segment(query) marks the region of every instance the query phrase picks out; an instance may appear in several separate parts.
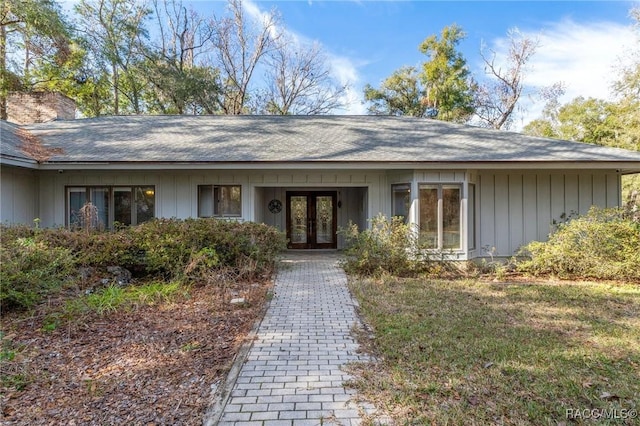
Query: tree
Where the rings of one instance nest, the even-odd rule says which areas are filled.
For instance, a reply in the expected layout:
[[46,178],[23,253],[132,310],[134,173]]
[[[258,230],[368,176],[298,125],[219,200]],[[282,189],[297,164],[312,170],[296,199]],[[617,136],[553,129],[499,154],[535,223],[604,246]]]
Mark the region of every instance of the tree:
[[376,115],[405,115],[419,117],[423,117],[430,116],[429,112],[434,114],[436,110],[429,110],[424,99],[424,90],[420,83],[420,78],[417,70],[413,67],[403,67],[393,72],[392,75],[384,80],[379,89],[374,88],[368,84],[365,86],[364,91],[365,100],[369,102],[368,113]]
[[510,42],[505,65],[507,70],[503,70],[502,66],[496,62],[496,52],[492,50],[487,55],[485,48],[481,49],[481,55],[484,63],[485,72],[489,77],[489,81],[479,85],[476,90],[475,113],[483,125],[496,129],[509,128],[512,123],[513,115],[524,88],[524,79],[526,72],[526,66],[539,45],[539,41],[524,36],[515,29],[509,31],[508,37]]
[[473,93],[474,85],[462,54],[456,50],[457,44],[466,36],[460,27],[453,25],[443,28],[440,39],[435,35],[427,37],[419,46],[419,50],[430,58],[422,64],[420,71],[413,67],[403,67],[393,72],[391,76],[384,80],[380,88],[376,89],[369,85],[365,85],[365,100],[371,103],[368,107],[369,113],[378,114],[405,115],[436,118],[445,121],[466,122],[473,112]]
[[7,120],[7,96],[9,91],[16,90],[32,90],[38,86],[31,78],[33,65],[39,63],[48,63],[63,66],[69,58],[70,29],[58,5],[53,0],[3,0],[0,4],[0,119]]
[[257,111],[269,114],[286,115],[292,114],[307,115],[325,114],[343,105],[341,99],[346,90],[346,86],[338,84],[333,78],[329,68],[326,63],[326,59],[319,45],[315,43],[309,46],[301,45],[291,38],[283,34],[279,36],[273,50],[266,55],[266,82],[267,86]]
[[[635,150],[640,150],[640,48],[630,52],[631,62],[619,69],[620,77],[612,86],[612,94],[615,101],[607,101],[599,99],[579,97],[564,105],[559,105],[556,97],[552,97],[545,107],[542,117],[530,123],[523,129],[526,134],[564,139]],[[640,26],[640,9],[633,9],[630,13]],[[640,40],[636,46],[640,46]]]
[[134,0],[81,0],[75,9],[80,18],[80,26],[81,30],[88,40],[91,50],[92,60],[99,65],[99,70],[109,75],[111,83],[112,95],[112,112],[117,115],[123,112],[133,112],[138,114],[143,112],[142,95],[146,82],[142,75],[142,71],[140,67],[142,60],[143,40],[147,35],[144,25],[144,21],[150,13],[145,4]]
[[[612,85],[612,90],[616,100],[615,109],[612,119],[615,129],[616,139],[616,146],[640,151],[640,33],[637,33],[636,49],[630,53],[630,63],[620,68],[618,80]],[[635,8],[630,11],[631,18],[635,20],[636,29],[640,29],[640,8]]]
[[422,53],[429,56],[429,60],[423,63],[421,78],[426,90],[424,101],[428,107],[433,108],[437,111],[437,118],[445,121],[466,122],[474,111],[473,98],[474,84],[462,53],[456,50],[456,46],[466,36],[461,27],[454,24],[443,29],[440,38],[434,35],[427,37],[422,43],[419,48]]
[[220,95],[219,72],[215,68],[199,64],[199,57],[206,54],[213,37],[213,30],[199,14],[193,10],[187,11],[180,1],[165,1],[154,0],[153,4],[159,35],[157,41],[146,49],[144,53],[146,57],[143,66],[145,76],[151,84],[145,98],[150,111],[166,114],[184,114],[188,112],[198,114],[203,112],[211,114],[218,111],[217,100]]
[[247,112],[246,103],[249,96],[249,88],[256,68],[261,59],[274,48],[277,37],[274,36],[277,22],[277,18],[274,12],[262,15],[260,19],[251,21],[245,15],[242,0],[229,0],[230,17],[214,18],[211,23],[214,33],[213,44],[215,48],[216,65],[221,71],[220,79],[223,90],[219,105],[224,114],[242,114]]
[[611,119],[614,108],[613,104],[599,99],[578,97],[567,104],[560,106],[556,112],[549,108],[545,108],[545,117],[531,123],[524,128],[525,133],[534,135],[603,145],[614,136]]

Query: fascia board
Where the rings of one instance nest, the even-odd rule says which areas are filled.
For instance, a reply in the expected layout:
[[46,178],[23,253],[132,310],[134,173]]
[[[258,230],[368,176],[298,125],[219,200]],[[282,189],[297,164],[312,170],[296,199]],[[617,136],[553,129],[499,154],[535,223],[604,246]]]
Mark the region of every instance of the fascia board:
[[573,170],[589,169],[616,170],[623,174],[640,173],[640,162],[634,161],[575,161],[571,162],[527,161],[516,162],[510,161],[506,162],[285,162],[139,162],[47,162],[33,167],[43,170],[58,170],[62,169],[71,170],[191,170],[302,170],[368,170],[449,169],[459,169],[469,168],[479,170]]

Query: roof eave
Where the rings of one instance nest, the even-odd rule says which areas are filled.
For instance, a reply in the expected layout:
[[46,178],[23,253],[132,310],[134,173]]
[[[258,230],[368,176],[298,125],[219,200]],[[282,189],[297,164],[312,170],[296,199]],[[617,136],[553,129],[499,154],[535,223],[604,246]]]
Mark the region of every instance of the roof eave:
[[359,162],[339,161],[294,161],[204,162],[176,162],[170,161],[122,162],[78,162],[48,161],[34,166],[42,170],[58,170],[62,169],[71,170],[156,170],[253,170],[257,169],[270,170],[295,169],[326,170],[342,170],[346,169],[367,170],[435,169],[515,170],[576,170],[583,169],[614,170],[622,174],[640,173],[640,161],[530,161],[440,161],[418,162],[368,161]]
[[38,169],[39,165],[37,161],[30,159],[12,156],[2,155],[0,157],[0,165],[5,165],[33,169]]

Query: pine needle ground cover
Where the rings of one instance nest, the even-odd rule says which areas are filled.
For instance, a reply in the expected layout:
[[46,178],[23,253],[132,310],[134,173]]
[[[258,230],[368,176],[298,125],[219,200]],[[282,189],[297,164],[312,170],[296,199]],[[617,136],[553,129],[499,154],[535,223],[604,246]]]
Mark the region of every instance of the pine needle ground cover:
[[359,303],[363,319],[370,329],[361,339],[376,358],[372,365],[355,364],[352,368],[356,376],[352,385],[390,414],[397,424],[479,424],[542,425],[573,424],[637,424],[640,405],[640,287],[636,285],[586,282],[526,282],[504,283],[463,280],[442,281],[438,280],[383,278],[378,280],[353,278],[349,284]]

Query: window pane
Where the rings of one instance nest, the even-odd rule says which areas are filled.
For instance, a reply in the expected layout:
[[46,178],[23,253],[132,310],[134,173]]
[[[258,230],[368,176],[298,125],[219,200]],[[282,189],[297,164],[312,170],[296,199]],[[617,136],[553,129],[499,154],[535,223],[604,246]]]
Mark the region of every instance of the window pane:
[[442,195],[443,199],[443,248],[449,249],[454,248],[460,248],[460,187],[456,186],[444,186]]
[[469,231],[468,240],[469,249],[475,249],[476,244],[475,227],[475,200],[476,196],[475,191],[475,184],[469,184],[469,191],[467,204],[468,218],[468,227]]
[[397,185],[392,185],[392,215],[403,217],[406,224],[408,216],[410,203],[410,184],[399,184]]
[[97,210],[97,223],[91,225],[99,228],[103,228],[109,225],[109,188],[90,188],[90,199],[94,206]]
[[135,212],[136,216],[136,225],[150,220],[155,217],[155,191],[154,187],[135,187],[136,199],[135,198],[136,208]]
[[214,215],[213,206],[213,187],[210,185],[198,185],[198,217],[211,217]]
[[425,185],[421,185],[419,191],[419,207],[420,213],[419,217],[420,233],[420,238],[427,248],[438,248],[438,191],[437,187]]
[[241,216],[241,186],[220,186],[218,195],[218,210],[217,214],[224,216]]
[[68,223],[70,227],[82,226],[81,225],[80,209],[83,207],[87,200],[85,188],[68,188]]
[[131,225],[132,221],[132,193],[131,188],[125,188],[119,187],[114,189],[114,222],[117,222],[122,225]]

